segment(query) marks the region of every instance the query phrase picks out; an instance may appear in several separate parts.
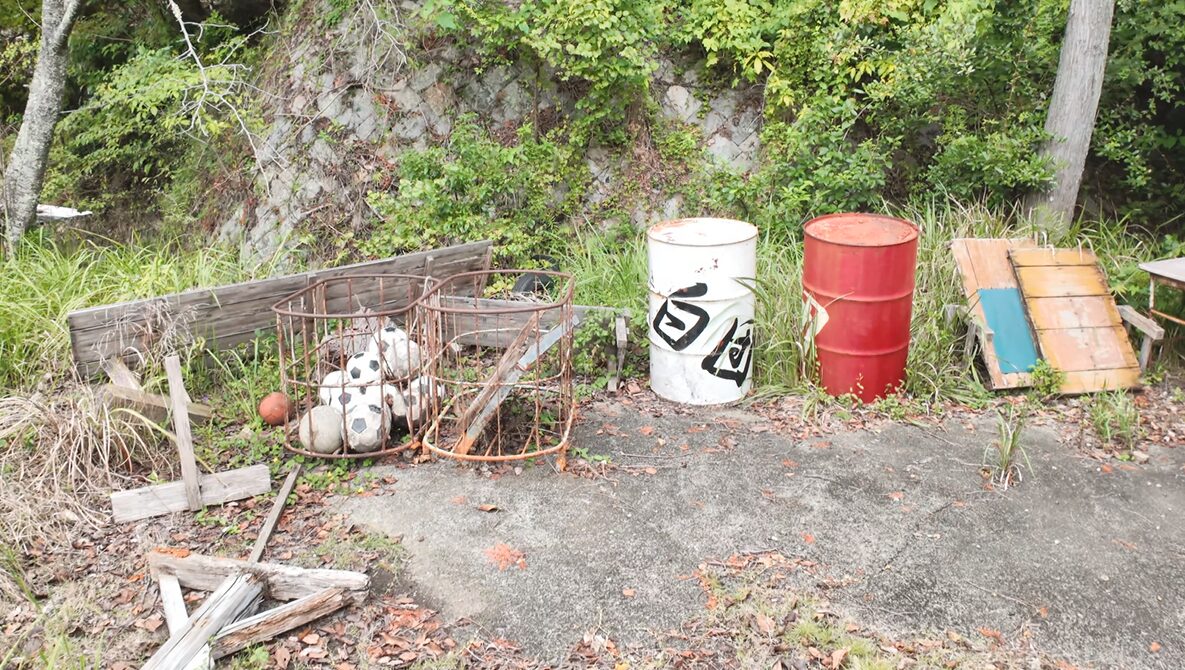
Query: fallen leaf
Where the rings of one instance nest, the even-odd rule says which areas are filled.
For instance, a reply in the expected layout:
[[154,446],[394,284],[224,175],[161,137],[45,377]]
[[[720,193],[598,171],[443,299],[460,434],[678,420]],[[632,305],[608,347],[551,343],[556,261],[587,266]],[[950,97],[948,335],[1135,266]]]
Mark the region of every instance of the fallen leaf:
[[1044,619],[1048,617],[1049,611],[1048,607],[1043,606],[1039,607],[1037,611],[1040,617]]
[[770,617],[762,613],[758,613],[755,617],[755,622],[758,629],[760,631],[764,634],[769,635],[774,631],[774,622]]
[[272,653],[272,659],[275,663],[275,667],[281,670],[286,670],[291,660],[291,651],[282,646],[277,646]]
[[1004,640],[1001,632],[997,630],[985,627],[980,627],[977,629],[980,634],[986,638],[990,638],[999,644],[1003,644]]
[[467,502],[467,498],[463,495],[459,495],[454,497],[450,500],[451,503],[457,505],[465,505]]
[[476,509],[483,512],[493,512],[499,509],[496,505],[490,504],[481,504],[483,505],[478,505]]
[[647,425],[640,428],[638,432],[644,436],[651,436],[655,431],[654,426]]
[[801,535],[803,541],[808,544],[812,544],[815,542],[815,538],[812,533],[802,532]]
[[894,491],[887,494],[887,496],[893,500],[897,501],[901,501],[904,497],[904,492],[900,491]]
[[160,628],[163,623],[163,619],[159,616],[155,616],[136,621],[135,625],[150,632],[154,632]]
[[1109,474],[1113,472],[1113,467],[1108,464],[1102,464],[1100,470],[1105,474]]
[[849,651],[849,648],[841,648],[833,651],[830,656],[830,663],[829,667],[833,670],[838,670],[842,664]]
[[632,588],[626,588],[622,590],[622,595],[627,598],[633,598],[636,594],[636,590]]
[[498,543],[484,552],[488,559],[496,565],[500,571],[504,571],[512,566],[516,566],[521,570],[527,567],[524,553],[504,543]]
[[656,468],[652,467],[648,467],[644,469],[644,472],[649,475],[656,475],[658,471],[657,470]]
[[784,459],[781,463],[783,467],[790,468],[794,468],[798,467],[799,463],[793,460],[789,459]]
[[1162,647],[1160,643],[1153,641],[1149,646],[1149,651],[1152,653],[1158,653]]
[[190,549],[181,547],[173,547],[161,546],[156,548],[156,552],[179,558],[184,558],[190,555]]
[[299,639],[305,644],[310,645],[315,645],[319,644],[320,640],[320,636],[315,633],[310,633]]

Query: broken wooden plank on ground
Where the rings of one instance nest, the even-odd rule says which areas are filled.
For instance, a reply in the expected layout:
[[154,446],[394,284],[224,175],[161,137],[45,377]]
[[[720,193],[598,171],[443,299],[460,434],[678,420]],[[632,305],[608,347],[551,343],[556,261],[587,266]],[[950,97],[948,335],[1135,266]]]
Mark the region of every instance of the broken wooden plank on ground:
[[156,551],[148,553],[148,563],[153,575],[174,574],[182,586],[192,589],[209,591],[215,588],[228,576],[245,571],[260,576],[265,582],[265,596],[275,600],[295,600],[329,588],[342,588],[350,603],[360,604],[366,597],[370,581],[368,576],[360,572],[326,569],[307,569],[271,563],[254,563],[243,560],[194,554],[182,557]]
[[238,621],[223,628],[211,642],[211,654],[214,659],[222,658],[257,643],[263,642],[278,635],[337,611],[349,602],[347,593],[342,588],[328,588]]
[[101,362],[101,366],[108,376],[112,383],[118,386],[139,391],[142,387],[139,376],[130,369],[121,358],[112,356],[105,359]]
[[211,638],[259,600],[263,590],[261,576],[249,573],[230,575],[222,581],[216,589],[176,633],[172,634],[169,639],[143,666],[143,670],[170,670],[187,667],[201,652]]
[[[111,493],[113,519],[117,524],[171,513],[186,511],[190,509],[183,482],[171,482],[136,489]],[[271,478],[268,466],[261,464],[223,472],[201,475],[199,479],[202,507],[222,504],[263,494],[271,490]]]
[[297,464],[292,469],[278,492],[271,511],[261,527],[260,532],[255,542],[252,550],[247,560],[251,562],[258,562],[260,559],[285,507],[287,498],[293,489],[299,476],[301,466]]
[[[107,407],[128,409],[158,424],[163,424],[168,420],[171,410],[171,401],[167,397],[113,383],[100,386],[99,397]],[[192,423],[203,424],[212,420],[213,411],[210,406],[202,403],[188,402],[187,411]]]
[[[180,635],[189,618],[180,585],[177,579],[174,575],[163,574],[159,576],[158,585],[167,626],[171,637]],[[207,670],[213,667],[213,661],[208,644],[202,648],[185,667],[185,670]]]

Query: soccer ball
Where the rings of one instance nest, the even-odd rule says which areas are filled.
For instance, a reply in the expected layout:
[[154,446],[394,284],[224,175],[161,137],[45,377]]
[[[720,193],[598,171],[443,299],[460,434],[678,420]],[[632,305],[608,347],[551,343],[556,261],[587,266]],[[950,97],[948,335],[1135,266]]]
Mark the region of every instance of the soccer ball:
[[321,454],[331,454],[339,450],[343,444],[342,431],[342,415],[332,407],[322,406],[315,406],[299,420],[298,431],[298,438],[306,450]]
[[421,376],[411,381],[404,395],[404,401],[406,405],[406,415],[412,425],[418,425],[427,421],[433,408],[433,396],[438,401],[443,398],[442,388],[429,377]]
[[385,405],[381,403],[375,404],[356,404],[349,407],[345,416],[345,439],[349,448],[357,452],[370,452],[378,449],[382,446],[385,436],[390,433],[391,416]]
[[388,325],[378,333],[378,337],[371,349],[372,353],[378,353],[381,357],[385,373],[390,377],[399,378],[407,377],[421,366],[421,357],[420,348],[417,343],[411,340],[406,332],[394,325]]
[[346,381],[351,384],[363,384],[379,380],[382,375],[382,363],[379,356],[371,350],[357,352],[348,359],[345,368]]
[[356,384],[349,382],[346,378],[346,373],[342,371],[332,371],[325,376],[319,389],[319,396],[322,403],[343,412],[353,405],[358,404],[381,404],[382,399],[385,388],[382,382],[373,381],[365,384]]

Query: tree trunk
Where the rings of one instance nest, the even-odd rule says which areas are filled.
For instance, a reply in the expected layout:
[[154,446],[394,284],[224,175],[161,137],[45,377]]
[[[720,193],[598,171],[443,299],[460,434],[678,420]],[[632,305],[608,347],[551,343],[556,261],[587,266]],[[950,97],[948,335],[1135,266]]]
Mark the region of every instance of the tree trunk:
[[1044,129],[1051,136],[1042,149],[1042,155],[1050,159],[1055,170],[1054,185],[1044,192],[1032,194],[1026,204],[1035,221],[1055,237],[1063,235],[1072,221],[1085,162],[1093,131],[1108,53],[1108,46],[1115,0],[1071,0],[1064,40],[1061,50],[1055,84]]
[[1,192],[8,248],[12,250],[26,229],[33,224],[55,126],[60,113],[65,86],[68,56],[67,43],[81,0],[44,0],[42,6],[41,43],[22,122],[3,179]]

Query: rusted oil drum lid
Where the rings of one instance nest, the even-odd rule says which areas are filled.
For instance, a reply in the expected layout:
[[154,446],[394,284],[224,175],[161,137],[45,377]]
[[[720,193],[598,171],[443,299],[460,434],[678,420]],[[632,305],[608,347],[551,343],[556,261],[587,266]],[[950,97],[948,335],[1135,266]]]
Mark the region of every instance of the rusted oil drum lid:
[[877,247],[893,246],[909,242],[918,237],[919,232],[916,225],[903,219],[884,215],[861,213],[839,213],[819,217],[807,222],[804,227],[805,234],[820,241],[838,245],[850,246]]

